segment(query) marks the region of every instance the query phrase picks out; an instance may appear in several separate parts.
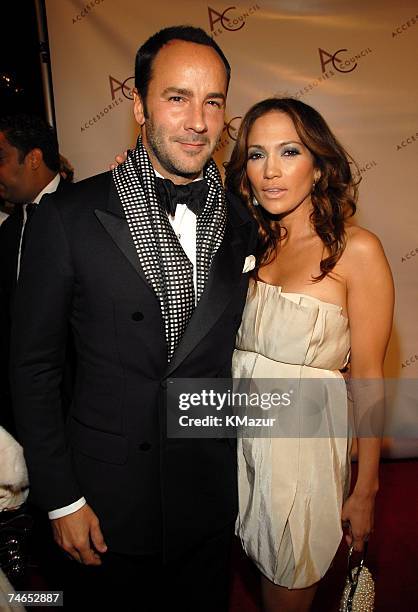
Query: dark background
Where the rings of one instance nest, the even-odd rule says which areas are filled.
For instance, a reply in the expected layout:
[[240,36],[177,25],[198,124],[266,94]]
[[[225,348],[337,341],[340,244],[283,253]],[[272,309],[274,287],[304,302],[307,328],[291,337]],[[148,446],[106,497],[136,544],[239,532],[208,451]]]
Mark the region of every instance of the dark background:
[[[43,98],[38,35],[35,6],[34,0],[5,0],[1,3],[0,24],[0,115],[11,114],[18,112],[25,112],[37,114],[45,118],[44,102]],[[4,79],[4,74],[11,78],[11,86],[7,86]]]

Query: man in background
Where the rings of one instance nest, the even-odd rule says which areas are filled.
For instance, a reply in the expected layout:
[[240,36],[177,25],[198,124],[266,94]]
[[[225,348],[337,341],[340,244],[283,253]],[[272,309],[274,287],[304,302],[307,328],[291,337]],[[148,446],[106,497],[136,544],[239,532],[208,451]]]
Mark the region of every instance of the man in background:
[[0,406],[0,423],[13,434],[15,433],[12,415],[8,371],[9,367],[10,312],[12,296],[15,290],[20,270],[20,265],[31,217],[44,194],[62,190],[66,187],[60,176],[60,161],[56,131],[39,117],[22,114],[0,118],[0,198],[14,205],[14,210],[3,222],[0,227]]

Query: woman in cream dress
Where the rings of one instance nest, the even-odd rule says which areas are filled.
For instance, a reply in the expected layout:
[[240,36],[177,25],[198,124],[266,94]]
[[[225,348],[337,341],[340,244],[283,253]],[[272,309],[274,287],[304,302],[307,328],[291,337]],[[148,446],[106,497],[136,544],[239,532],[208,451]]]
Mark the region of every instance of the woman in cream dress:
[[[347,223],[355,211],[357,190],[347,155],[322,118],[312,107],[294,99],[269,99],[256,104],[244,117],[226,175],[227,187],[241,197],[252,211],[259,228],[259,248],[234,355],[233,374],[235,379],[250,379],[261,387],[260,379],[291,379],[307,390],[304,399],[300,396],[287,412],[298,424],[311,425],[311,436],[279,435],[275,431],[263,438],[241,438],[238,444],[239,490],[240,503],[237,531],[246,552],[261,571],[263,605],[266,612],[284,612],[309,610],[319,580],[326,572],[341,542],[343,522],[350,526],[346,542],[361,550],[373,527],[374,498],[377,492],[380,439],[377,431],[358,437],[358,476],[352,492],[348,497],[350,440],[347,395],[341,371],[350,362],[350,375],[353,380],[354,412],[373,421],[382,406],[381,388],[383,361],[392,323],[393,289],[390,271],[379,240],[368,231]],[[315,435],[317,422],[320,416],[321,435]],[[315,379],[318,385],[301,384]]]

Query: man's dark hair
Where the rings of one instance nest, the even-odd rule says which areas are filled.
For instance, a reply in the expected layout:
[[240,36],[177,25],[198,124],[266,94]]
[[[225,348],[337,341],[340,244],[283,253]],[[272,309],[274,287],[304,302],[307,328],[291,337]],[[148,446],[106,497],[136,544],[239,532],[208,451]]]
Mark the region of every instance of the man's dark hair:
[[224,54],[218,45],[203,29],[190,26],[181,25],[165,28],[156,33],[147,40],[137,51],[135,65],[135,86],[141,98],[144,108],[145,116],[147,116],[146,101],[148,87],[152,77],[152,68],[154,59],[163,46],[169,42],[175,40],[180,40],[199,44],[211,47],[218,53],[225,67],[227,78],[227,88],[229,84],[231,70],[230,65]]
[[35,148],[39,148],[42,152],[44,162],[49,169],[54,172],[58,172],[60,167],[60,162],[57,137],[55,129],[38,116],[23,114],[17,114],[0,118],[0,130],[5,136],[10,144],[19,151],[19,163],[23,163],[24,158],[29,152]]

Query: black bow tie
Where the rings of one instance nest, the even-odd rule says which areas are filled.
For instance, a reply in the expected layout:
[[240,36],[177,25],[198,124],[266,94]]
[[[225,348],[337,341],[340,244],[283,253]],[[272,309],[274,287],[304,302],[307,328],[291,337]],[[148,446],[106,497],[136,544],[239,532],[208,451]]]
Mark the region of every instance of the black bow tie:
[[162,179],[156,176],[156,190],[160,200],[167,211],[171,216],[175,215],[177,204],[184,204],[197,215],[201,213],[205,205],[208,192],[208,185],[204,179],[184,185],[175,185],[170,179]]

